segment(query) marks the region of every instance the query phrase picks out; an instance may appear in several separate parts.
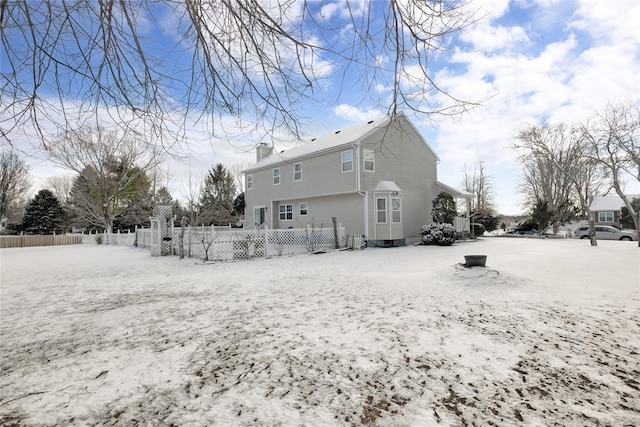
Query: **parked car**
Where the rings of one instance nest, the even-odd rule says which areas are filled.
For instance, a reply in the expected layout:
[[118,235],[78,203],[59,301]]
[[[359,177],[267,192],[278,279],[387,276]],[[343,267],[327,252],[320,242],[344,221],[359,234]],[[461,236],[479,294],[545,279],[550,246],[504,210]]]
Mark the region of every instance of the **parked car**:
[[[596,226],[595,228],[597,240],[624,240],[628,241],[637,240],[637,236],[635,231],[630,231],[618,230],[617,228],[610,226]],[[589,239],[589,226],[582,226],[577,228],[574,232],[574,237],[582,239]]]

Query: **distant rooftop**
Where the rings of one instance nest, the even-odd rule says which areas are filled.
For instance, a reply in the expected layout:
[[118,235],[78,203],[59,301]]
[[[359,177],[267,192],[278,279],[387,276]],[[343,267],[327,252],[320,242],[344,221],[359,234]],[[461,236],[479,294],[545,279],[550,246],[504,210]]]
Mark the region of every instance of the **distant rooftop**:
[[[608,195],[606,196],[596,196],[591,203],[590,210],[595,211],[617,211],[621,209],[624,205],[621,197],[617,195]],[[640,195],[627,195],[631,200],[634,198],[640,198]]]

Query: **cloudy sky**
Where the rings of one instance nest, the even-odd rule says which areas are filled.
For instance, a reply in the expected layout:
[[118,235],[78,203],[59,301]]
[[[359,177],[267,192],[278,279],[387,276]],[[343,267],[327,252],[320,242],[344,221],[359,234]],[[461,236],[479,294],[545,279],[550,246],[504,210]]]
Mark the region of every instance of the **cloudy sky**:
[[[517,187],[521,169],[515,152],[510,148],[518,131],[528,125],[546,120],[550,122],[571,122],[584,120],[611,101],[640,101],[640,3],[636,0],[540,0],[472,0],[480,20],[450,42],[450,52],[438,54],[432,70],[433,78],[444,90],[461,99],[482,101],[482,105],[458,117],[432,120],[406,112],[440,157],[439,179],[452,186],[460,186],[465,165],[471,167],[479,160],[483,160],[494,188],[496,209],[503,214],[516,214],[526,210]],[[341,85],[344,74],[340,69],[328,67],[322,71],[326,87],[339,92],[339,96],[327,97],[331,102],[309,103],[303,107],[312,114],[302,130],[310,137],[327,133],[387,114],[384,95],[389,87],[375,86],[382,96],[372,99],[363,96],[364,85]],[[166,168],[171,180],[170,189],[178,196],[186,192],[189,173],[197,178],[215,163],[221,162],[228,166],[251,164],[255,158],[251,136],[237,139],[210,135],[206,123],[193,124],[188,158],[168,162]],[[42,185],[48,176],[66,173],[56,168],[35,153],[29,160],[35,185]],[[340,21],[342,2],[327,2],[323,11],[324,19]],[[640,184],[629,182],[628,193],[640,193]],[[284,150],[293,146],[290,142],[275,145]]]

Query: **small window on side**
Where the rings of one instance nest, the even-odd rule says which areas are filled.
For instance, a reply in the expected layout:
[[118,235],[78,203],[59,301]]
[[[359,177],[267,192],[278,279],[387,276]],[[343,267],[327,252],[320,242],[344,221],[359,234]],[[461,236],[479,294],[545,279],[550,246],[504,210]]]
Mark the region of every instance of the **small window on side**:
[[375,160],[374,151],[370,150],[364,150],[363,152],[364,164],[364,170],[367,171],[373,172],[375,169]]
[[293,168],[294,172],[293,180],[296,181],[301,181],[302,179],[302,167],[301,163],[295,163]]
[[392,222],[395,223],[400,223],[401,221],[401,202],[400,198],[392,198],[391,200],[391,204]]
[[388,201],[384,198],[377,198],[376,201],[376,214],[377,223],[378,223],[382,224],[387,222],[387,212],[386,201]]
[[348,150],[341,153],[342,171],[343,172],[349,172],[353,170],[353,152],[352,150]]

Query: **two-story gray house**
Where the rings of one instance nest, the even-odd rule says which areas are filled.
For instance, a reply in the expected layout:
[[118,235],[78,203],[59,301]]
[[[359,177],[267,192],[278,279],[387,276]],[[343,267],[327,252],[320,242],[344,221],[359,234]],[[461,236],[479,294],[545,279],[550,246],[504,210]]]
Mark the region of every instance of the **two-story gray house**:
[[257,147],[257,163],[245,170],[245,226],[251,228],[265,225],[272,229],[302,228],[308,225],[332,227],[332,216],[344,227],[348,235],[362,234],[368,239],[369,245],[384,246],[396,246],[419,241],[421,226],[432,222],[431,213],[433,199],[443,190],[458,198],[470,198],[469,194],[437,182],[437,165],[440,159],[403,113],[393,117],[387,116],[312,139],[290,150],[275,152],[265,144]]

